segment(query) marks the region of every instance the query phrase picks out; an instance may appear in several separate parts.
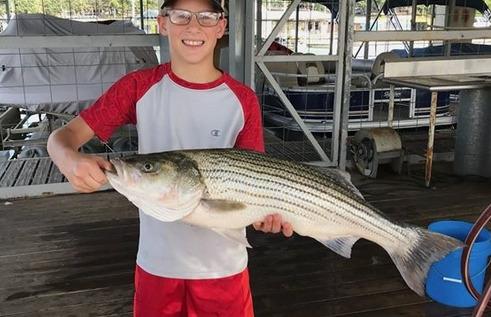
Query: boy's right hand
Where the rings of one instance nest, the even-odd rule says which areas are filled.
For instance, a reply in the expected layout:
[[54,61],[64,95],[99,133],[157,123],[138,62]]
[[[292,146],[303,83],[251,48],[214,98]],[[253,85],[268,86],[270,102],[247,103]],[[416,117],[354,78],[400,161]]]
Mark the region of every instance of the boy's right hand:
[[112,166],[110,162],[101,157],[93,155],[89,155],[77,152],[74,153],[64,161],[67,162],[60,167],[60,171],[63,173],[75,190],[85,193],[94,192],[104,185],[108,181],[103,170],[111,170]]

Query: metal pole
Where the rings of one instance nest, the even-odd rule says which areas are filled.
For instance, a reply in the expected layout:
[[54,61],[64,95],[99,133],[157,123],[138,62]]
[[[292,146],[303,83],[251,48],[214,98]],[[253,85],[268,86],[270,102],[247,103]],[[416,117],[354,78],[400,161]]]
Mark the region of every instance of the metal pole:
[[346,163],[346,144],[348,127],[350,98],[351,72],[352,46],[354,33],[353,16],[354,0],[340,1],[340,17],[338,25],[338,47],[337,52],[338,60],[336,70],[336,78],[334,102],[333,124],[331,148],[332,148],[332,157],[334,164],[338,165],[341,169],[345,169]]
[[[431,14],[431,19],[430,30],[434,31],[434,24],[436,12],[436,5],[432,5]],[[432,42],[430,39],[429,44],[431,46],[432,46]]]
[[[416,29],[416,23],[417,5],[417,0],[412,0],[411,22],[411,31],[415,31]],[[412,57],[413,55],[414,45],[414,41],[410,41],[409,46],[409,57]]]
[[333,53],[333,45],[334,27],[334,22],[335,16],[334,18],[334,13],[331,12],[331,19],[330,36],[329,54],[330,55],[334,54]]
[[[382,9],[378,7],[377,1],[375,0],[374,0],[375,2],[376,7],[378,11],[378,12],[374,21],[371,25],[368,31],[374,30],[373,29],[373,27],[377,25],[378,20],[381,15],[382,11]],[[354,56],[356,58],[361,50],[363,45],[363,44],[358,47],[357,51]],[[375,53],[377,50],[377,43],[375,40]],[[378,28],[377,29],[378,31]]]
[[390,86],[389,95],[389,100],[388,119],[388,125],[389,127],[393,127],[393,118],[395,99],[395,86],[391,84]]
[[255,90],[255,86],[254,73],[255,67],[254,54],[255,56],[254,47],[254,1],[245,1],[244,6],[245,4],[245,30],[244,39],[245,43],[244,48],[244,62],[245,66],[244,71],[244,82],[249,85],[249,87]]
[[144,9],[143,4],[143,0],[141,0],[139,1],[140,7],[140,13],[141,29],[144,30],[145,30],[144,27],[144,16],[143,11]]
[[9,1],[10,0],[5,0],[6,7],[7,23],[9,22],[11,17],[10,16]]
[[[371,27],[371,14],[372,4],[372,0],[367,0],[366,13],[366,17],[365,24],[366,22],[365,29],[366,31],[370,31]],[[368,42],[364,42],[364,59],[368,59],[369,53],[369,42],[367,41]]]
[[257,6],[256,9],[256,49],[258,49],[261,47],[262,43],[262,0],[257,0],[256,3]]
[[426,157],[425,172],[425,183],[426,187],[430,186],[432,170],[433,151],[434,141],[434,136],[436,120],[437,99],[438,93],[436,92],[432,92],[431,100],[430,117],[428,136],[428,140]]
[[346,18],[343,24],[346,30],[345,33],[345,51],[343,73],[344,71],[343,94],[343,103],[341,123],[341,133],[339,143],[340,143],[339,160],[339,168],[344,171],[346,168],[348,129],[349,121],[349,113],[351,94],[352,59],[353,53],[354,22],[354,14],[355,0],[348,0],[346,6]]
[[[456,2],[456,0],[450,0],[445,12],[446,16],[445,17],[445,31],[451,24],[452,16],[454,13],[455,6]],[[450,40],[445,42],[444,51],[444,56],[450,56],[451,54],[451,44]]]
[[299,6],[297,6],[296,11],[296,15],[295,32],[295,52],[298,53],[298,41],[299,23],[299,10],[300,10]]

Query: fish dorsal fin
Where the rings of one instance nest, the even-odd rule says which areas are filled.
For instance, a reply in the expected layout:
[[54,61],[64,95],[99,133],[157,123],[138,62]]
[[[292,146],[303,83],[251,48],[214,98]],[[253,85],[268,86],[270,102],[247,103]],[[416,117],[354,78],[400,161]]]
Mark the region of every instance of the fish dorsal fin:
[[205,199],[201,199],[201,203],[207,208],[214,211],[219,212],[238,211],[246,208],[246,205],[240,202],[238,202],[227,200],[221,200]]
[[244,229],[231,229],[215,228],[210,229],[217,233],[226,238],[236,242],[249,248],[253,248],[252,247],[249,243],[245,234]]
[[351,255],[352,247],[359,239],[359,237],[351,236],[344,236],[346,237],[341,237],[334,239],[325,240],[319,239],[315,239],[318,241],[323,244],[330,249],[340,255],[346,258],[351,258]]

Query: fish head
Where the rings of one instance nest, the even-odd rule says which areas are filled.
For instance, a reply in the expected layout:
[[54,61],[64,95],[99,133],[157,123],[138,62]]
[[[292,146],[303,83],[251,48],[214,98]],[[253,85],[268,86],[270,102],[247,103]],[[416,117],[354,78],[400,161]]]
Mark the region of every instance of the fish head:
[[120,158],[115,158],[110,160],[113,166],[113,170],[105,172],[108,180],[113,187],[145,212],[145,209],[159,210],[159,212],[172,212],[181,215],[189,214],[199,202],[205,190],[205,186],[196,163],[183,154],[170,153],[137,155]]

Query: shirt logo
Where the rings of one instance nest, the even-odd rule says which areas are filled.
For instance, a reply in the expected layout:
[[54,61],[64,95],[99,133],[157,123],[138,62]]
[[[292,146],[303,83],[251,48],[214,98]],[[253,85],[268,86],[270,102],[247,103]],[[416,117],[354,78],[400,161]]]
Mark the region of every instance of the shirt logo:
[[217,137],[221,136],[221,130],[211,130],[210,133],[212,136]]

